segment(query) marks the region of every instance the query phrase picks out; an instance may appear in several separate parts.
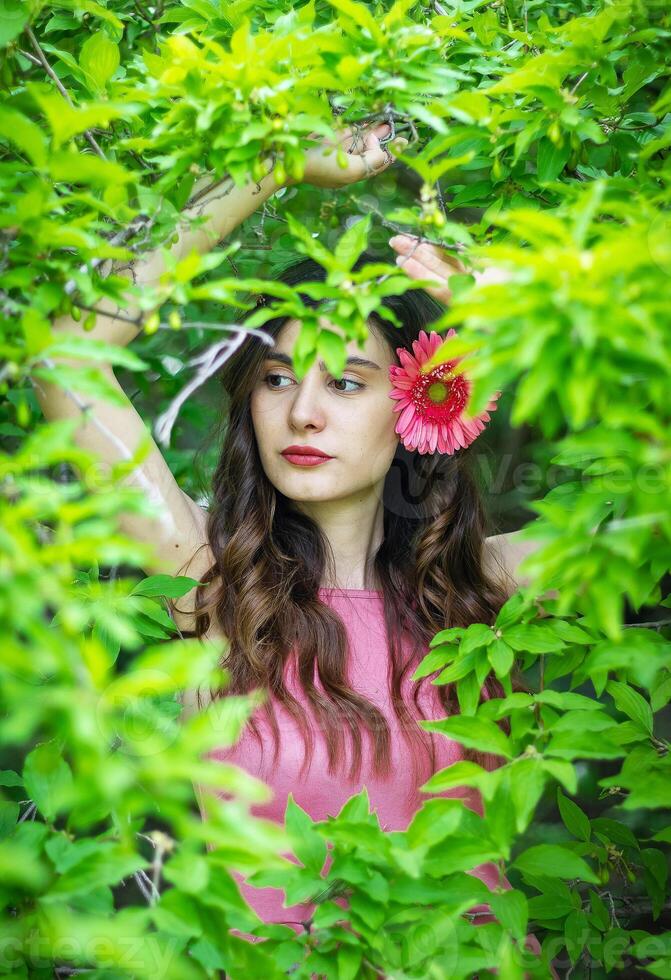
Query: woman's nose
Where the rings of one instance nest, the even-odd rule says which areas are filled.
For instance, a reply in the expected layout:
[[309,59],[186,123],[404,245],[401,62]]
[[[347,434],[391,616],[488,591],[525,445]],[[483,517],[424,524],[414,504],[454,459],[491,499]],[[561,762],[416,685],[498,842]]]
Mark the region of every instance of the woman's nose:
[[325,411],[323,401],[323,390],[324,376],[317,365],[313,365],[308,371],[300,382],[296,383],[289,411],[289,421],[293,426],[302,427],[311,424],[320,428],[324,425],[325,417]]

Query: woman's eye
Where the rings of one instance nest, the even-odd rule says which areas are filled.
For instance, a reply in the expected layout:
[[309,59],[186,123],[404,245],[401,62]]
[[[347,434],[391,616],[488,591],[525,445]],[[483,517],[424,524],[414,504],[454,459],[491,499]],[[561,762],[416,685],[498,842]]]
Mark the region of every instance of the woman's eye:
[[[342,383],[354,385],[356,386],[355,389],[349,389],[352,390],[356,390],[361,389],[365,387],[364,385],[351,379],[345,378],[338,379],[334,379],[334,384],[342,384]],[[346,390],[344,393],[348,393]],[[341,388],[337,390],[342,390]]]
[[[348,389],[336,388],[341,393],[351,393],[356,390],[363,389],[366,385],[347,378],[341,378],[339,379],[334,379],[329,383],[336,385],[348,384],[356,386],[352,389]],[[273,383],[271,379],[282,379],[292,381],[287,376],[276,373],[270,373],[263,379],[271,390],[281,390],[288,386],[283,386]]]
[[287,377],[276,373],[272,373],[265,376],[264,380],[270,389],[278,387],[278,386],[272,384],[270,379],[275,378],[285,378]]

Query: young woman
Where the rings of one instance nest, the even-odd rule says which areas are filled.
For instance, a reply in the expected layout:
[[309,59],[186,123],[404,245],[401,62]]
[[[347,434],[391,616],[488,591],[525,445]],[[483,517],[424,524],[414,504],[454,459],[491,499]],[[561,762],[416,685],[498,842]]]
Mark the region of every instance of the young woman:
[[[316,819],[336,814],[344,802],[365,784],[384,830],[404,829],[426,797],[417,789],[436,770],[464,757],[462,746],[419,729],[417,718],[439,718],[459,709],[446,688],[409,680],[434,634],[446,626],[490,621],[517,583],[515,568],[528,549],[509,535],[485,538],[485,514],[469,464],[470,446],[485,424],[464,419],[459,402],[462,380],[446,373],[435,375],[431,396],[449,400],[451,418],[433,424],[416,398],[417,369],[440,341],[429,327],[450,297],[446,279],[456,268],[441,251],[398,235],[390,240],[410,276],[434,279],[435,287],[384,300],[394,320],[373,314],[363,348],[351,340],[346,347],[348,362],[342,378],[332,378],[317,360],[299,383],[292,368],[292,352],[301,327],[297,320],[274,319],[263,327],[275,339],[272,349],[252,335],[225,365],[221,378],[226,397],[225,432],[209,510],[202,509],[179,488],[155,443],[131,479],[157,491],[169,522],[128,515],[119,521],[123,531],[155,547],[145,572],[189,573],[203,584],[173,607],[180,631],[229,640],[225,664],[232,680],[226,692],[207,692],[207,698],[264,688],[271,695],[236,745],[212,754],[240,765],[272,786],[274,799],[253,812],[282,822],[288,793]],[[106,375],[123,401],[118,405],[85,397],[102,429],[83,416],[75,437],[78,443],[109,464],[134,451],[147,429],[109,368]],[[322,187],[339,187],[385,169],[393,157],[379,143],[389,130],[386,124],[369,130],[359,151],[349,130],[342,137],[351,160],[343,171],[324,145],[309,152],[304,180]],[[200,206],[209,222],[196,232],[182,232],[172,254],[209,250],[279,188],[271,174],[262,181],[260,193],[253,183]],[[265,921],[284,921],[301,928],[314,906],[283,908],[281,891],[248,887],[238,875],[246,899]],[[103,300],[93,337],[124,345],[137,334],[132,302],[122,310]],[[79,404],[56,385],[33,381],[46,418],[80,416]],[[137,284],[157,281],[164,264],[155,252],[125,271]],[[324,277],[321,267],[306,259],[285,272],[281,280],[296,285]],[[79,333],[80,327],[68,316],[54,323],[54,332]],[[498,880],[494,865],[474,869],[492,888]],[[203,704],[202,693],[184,692],[188,712]],[[480,808],[472,794],[465,794],[470,806]],[[366,252],[354,268],[375,257]],[[496,690],[488,680],[481,696]]]

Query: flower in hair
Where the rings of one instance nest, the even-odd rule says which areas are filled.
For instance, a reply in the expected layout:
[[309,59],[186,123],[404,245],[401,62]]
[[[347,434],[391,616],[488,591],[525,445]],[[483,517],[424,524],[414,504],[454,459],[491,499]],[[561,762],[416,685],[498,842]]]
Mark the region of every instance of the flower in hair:
[[416,450],[421,454],[437,452],[450,454],[471,444],[483,430],[490,417],[489,412],[495,410],[499,391],[492,396],[484,412],[474,417],[466,412],[473,384],[465,374],[454,370],[461,358],[445,361],[428,370],[422,368],[445,340],[456,336],[456,330],[450,329],[444,337],[432,330],[429,335],[423,329],[412,345],[413,353],[402,347],[395,349],[402,366],[390,365],[389,374],[393,387],[388,396],[396,401],[393,411],[400,413],[395,429],[407,449]]

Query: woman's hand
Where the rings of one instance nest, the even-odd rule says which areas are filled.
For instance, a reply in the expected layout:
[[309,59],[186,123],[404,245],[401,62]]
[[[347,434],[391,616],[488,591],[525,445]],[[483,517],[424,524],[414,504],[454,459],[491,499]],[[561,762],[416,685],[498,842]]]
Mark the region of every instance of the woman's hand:
[[[372,127],[362,129],[355,133],[349,127],[340,133],[336,142],[324,138],[318,146],[307,151],[305,159],[305,171],[302,181],[322,188],[339,188],[382,172],[396,159],[387,147],[380,144],[380,140],[391,133],[389,123],[380,123]],[[343,148],[348,165],[344,168],[338,164],[336,149],[338,144]],[[398,150],[402,150],[409,142],[403,137],[397,137],[391,144]]]
[[472,275],[478,283],[504,282],[509,278],[503,270],[492,267],[482,271],[467,269],[460,260],[443,249],[430,243],[422,242],[415,236],[400,234],[390,238],[389,243],[397,253],[396,262],[411,277],[417,279],[431,279],[437,284],[433,287],[425,287],[427,292],[443,304],[448,305],[453,295],[447,284],[449,277],[458,273]]
[[417,279],[431,279],[436,283],[435,287],[425,287],[427,292],[446,306],[453,296],[447,284],[449,277],[458,273],[467,273],[468,271],[461,261],[437,246],[423,242],[409,235],[400,234],[392,237],[388,242],[397,253],[396,262],[410,277]]

